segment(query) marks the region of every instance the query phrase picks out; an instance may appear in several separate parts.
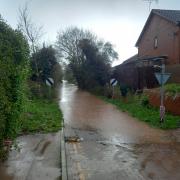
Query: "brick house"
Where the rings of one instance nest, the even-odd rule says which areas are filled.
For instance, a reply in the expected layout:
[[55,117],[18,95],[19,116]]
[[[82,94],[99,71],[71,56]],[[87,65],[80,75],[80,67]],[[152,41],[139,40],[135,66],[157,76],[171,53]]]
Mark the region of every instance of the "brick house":
[[[152,88],[158,85],[154,75],[155,70],[153,66],[154,65],[154,61],[157,57],[161,56],[165,56],[167,57],[165,61],[166,67],[166,71],[172,73],[170,81],[173,82],[180,83],[180,10],[167,10],[153,9],[150,14],[138,39],[135,46],[138,48],[138,54],[130,58],[114,68],[114,74],[115,78],[117,78],[120,83],[126,84],[134,89],[142,89],[145,87]],[[140,67],[139,64],[145,61],[147,64]]]
[[153,9],[150,14],[140,35],[136,43],[136,47],[138,48],[138,55],[139,57],[152,56],[157,56],[166,55],[168,56],[167,63],[167,64],[171,65],[176,64],[180,64],[180,10],[165,10]]

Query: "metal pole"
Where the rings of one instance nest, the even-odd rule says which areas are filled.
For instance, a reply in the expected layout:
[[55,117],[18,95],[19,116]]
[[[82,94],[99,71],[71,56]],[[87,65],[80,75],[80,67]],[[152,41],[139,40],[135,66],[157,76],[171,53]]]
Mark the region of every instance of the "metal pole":
[[161,69],[161,106],[163,106],[164,97],[164,93],[163,80],[163,75],[165,71],[165,66],[166,65],[162,64]]
[[164,120],[165,111],[164,102],[164,89],[163,76],[165,72],[165,65],[164,62],[161,66],[161,86],[160,95],[161,99],[160,106],[160,122],[163,122]]
[[112,86],[112,99],[114,99],[114,86]]

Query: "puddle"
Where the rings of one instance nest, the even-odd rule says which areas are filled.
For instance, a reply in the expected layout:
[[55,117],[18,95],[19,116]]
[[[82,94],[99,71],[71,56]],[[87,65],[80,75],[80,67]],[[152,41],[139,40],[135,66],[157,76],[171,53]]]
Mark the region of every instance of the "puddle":
[[32,179],[43,180],[56,179],[61,175],[59,163],[60,163],[60,145],[59,141],[60,137],[60,132],[56,133],[44,134],[37,134],[21,136],[17,138],[17,144],[19,148],[20,149],[14,148],[10,151],[8,160],[2,165],[4,166],[0,166],[0,180],[9,180],[13,179],[18,180],[34,180]]

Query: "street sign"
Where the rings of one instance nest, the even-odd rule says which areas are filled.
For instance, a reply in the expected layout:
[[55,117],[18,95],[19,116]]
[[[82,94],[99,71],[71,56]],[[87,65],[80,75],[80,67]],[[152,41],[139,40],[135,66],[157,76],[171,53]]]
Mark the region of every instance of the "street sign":
[[54,80],[51,78],[47,78],[46,81],[46,85],[51,86],[54,84]]
[[160,85],[164,85],[167,81],[169,78],[171,74],[172,73],[155,73],[155,76],[158,81],[158,82]]
[[115,78],[112,78],[110,81],[110,85],[112,86],[116,86],[118,82]]

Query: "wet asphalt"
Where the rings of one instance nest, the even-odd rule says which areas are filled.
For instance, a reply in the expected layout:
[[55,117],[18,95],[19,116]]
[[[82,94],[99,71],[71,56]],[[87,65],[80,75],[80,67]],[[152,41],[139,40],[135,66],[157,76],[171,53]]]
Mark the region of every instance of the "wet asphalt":
[[[180,129],[167,131],[151,128],[145,123],[141,122],[134,118],[130,117],[127,113],[119,111],[116,107],[103,101],[88,93],[77,89],[77,87],[64,81],[60,91],[60,104],[64,117],[65,128],[64,128],[67,165],[67,174],[69,180],[145,180],[153,179],[158,180],[180,180]],[[21,136],[17,138],[18,148],[14,149],[10,152],[8,160],[4,164],[0,166],[0,180],[53,180],[61,178],[60,159],[60,132],[49,134],[40,134]],[[73,138],[79,138],[78,141],[68,141]]]
[[41,134],[26,135],[18,137],[16,141],[17,145],[17,147],[15,147],[10,151],[9,156],[7,161],[0,165],[0,180],[57,180],[61,178],[60,159],[60,132],[57,133]]
[[[101,100],[89,93],[80,90],[75,86],[64,81],[61,91],[61,98],[60,105],[64,115],[65,127],[65,131],[67,163],[67,171],[69,180],[138,180],[146,180],[150,179],[165,180],[180,180],[180,129],[167,131],[151,128],[147,124],[129,116],[127,113],[119,111],[116,107]],[[78,137],[79,141],[77,142],[71,141],[72,137]]]

